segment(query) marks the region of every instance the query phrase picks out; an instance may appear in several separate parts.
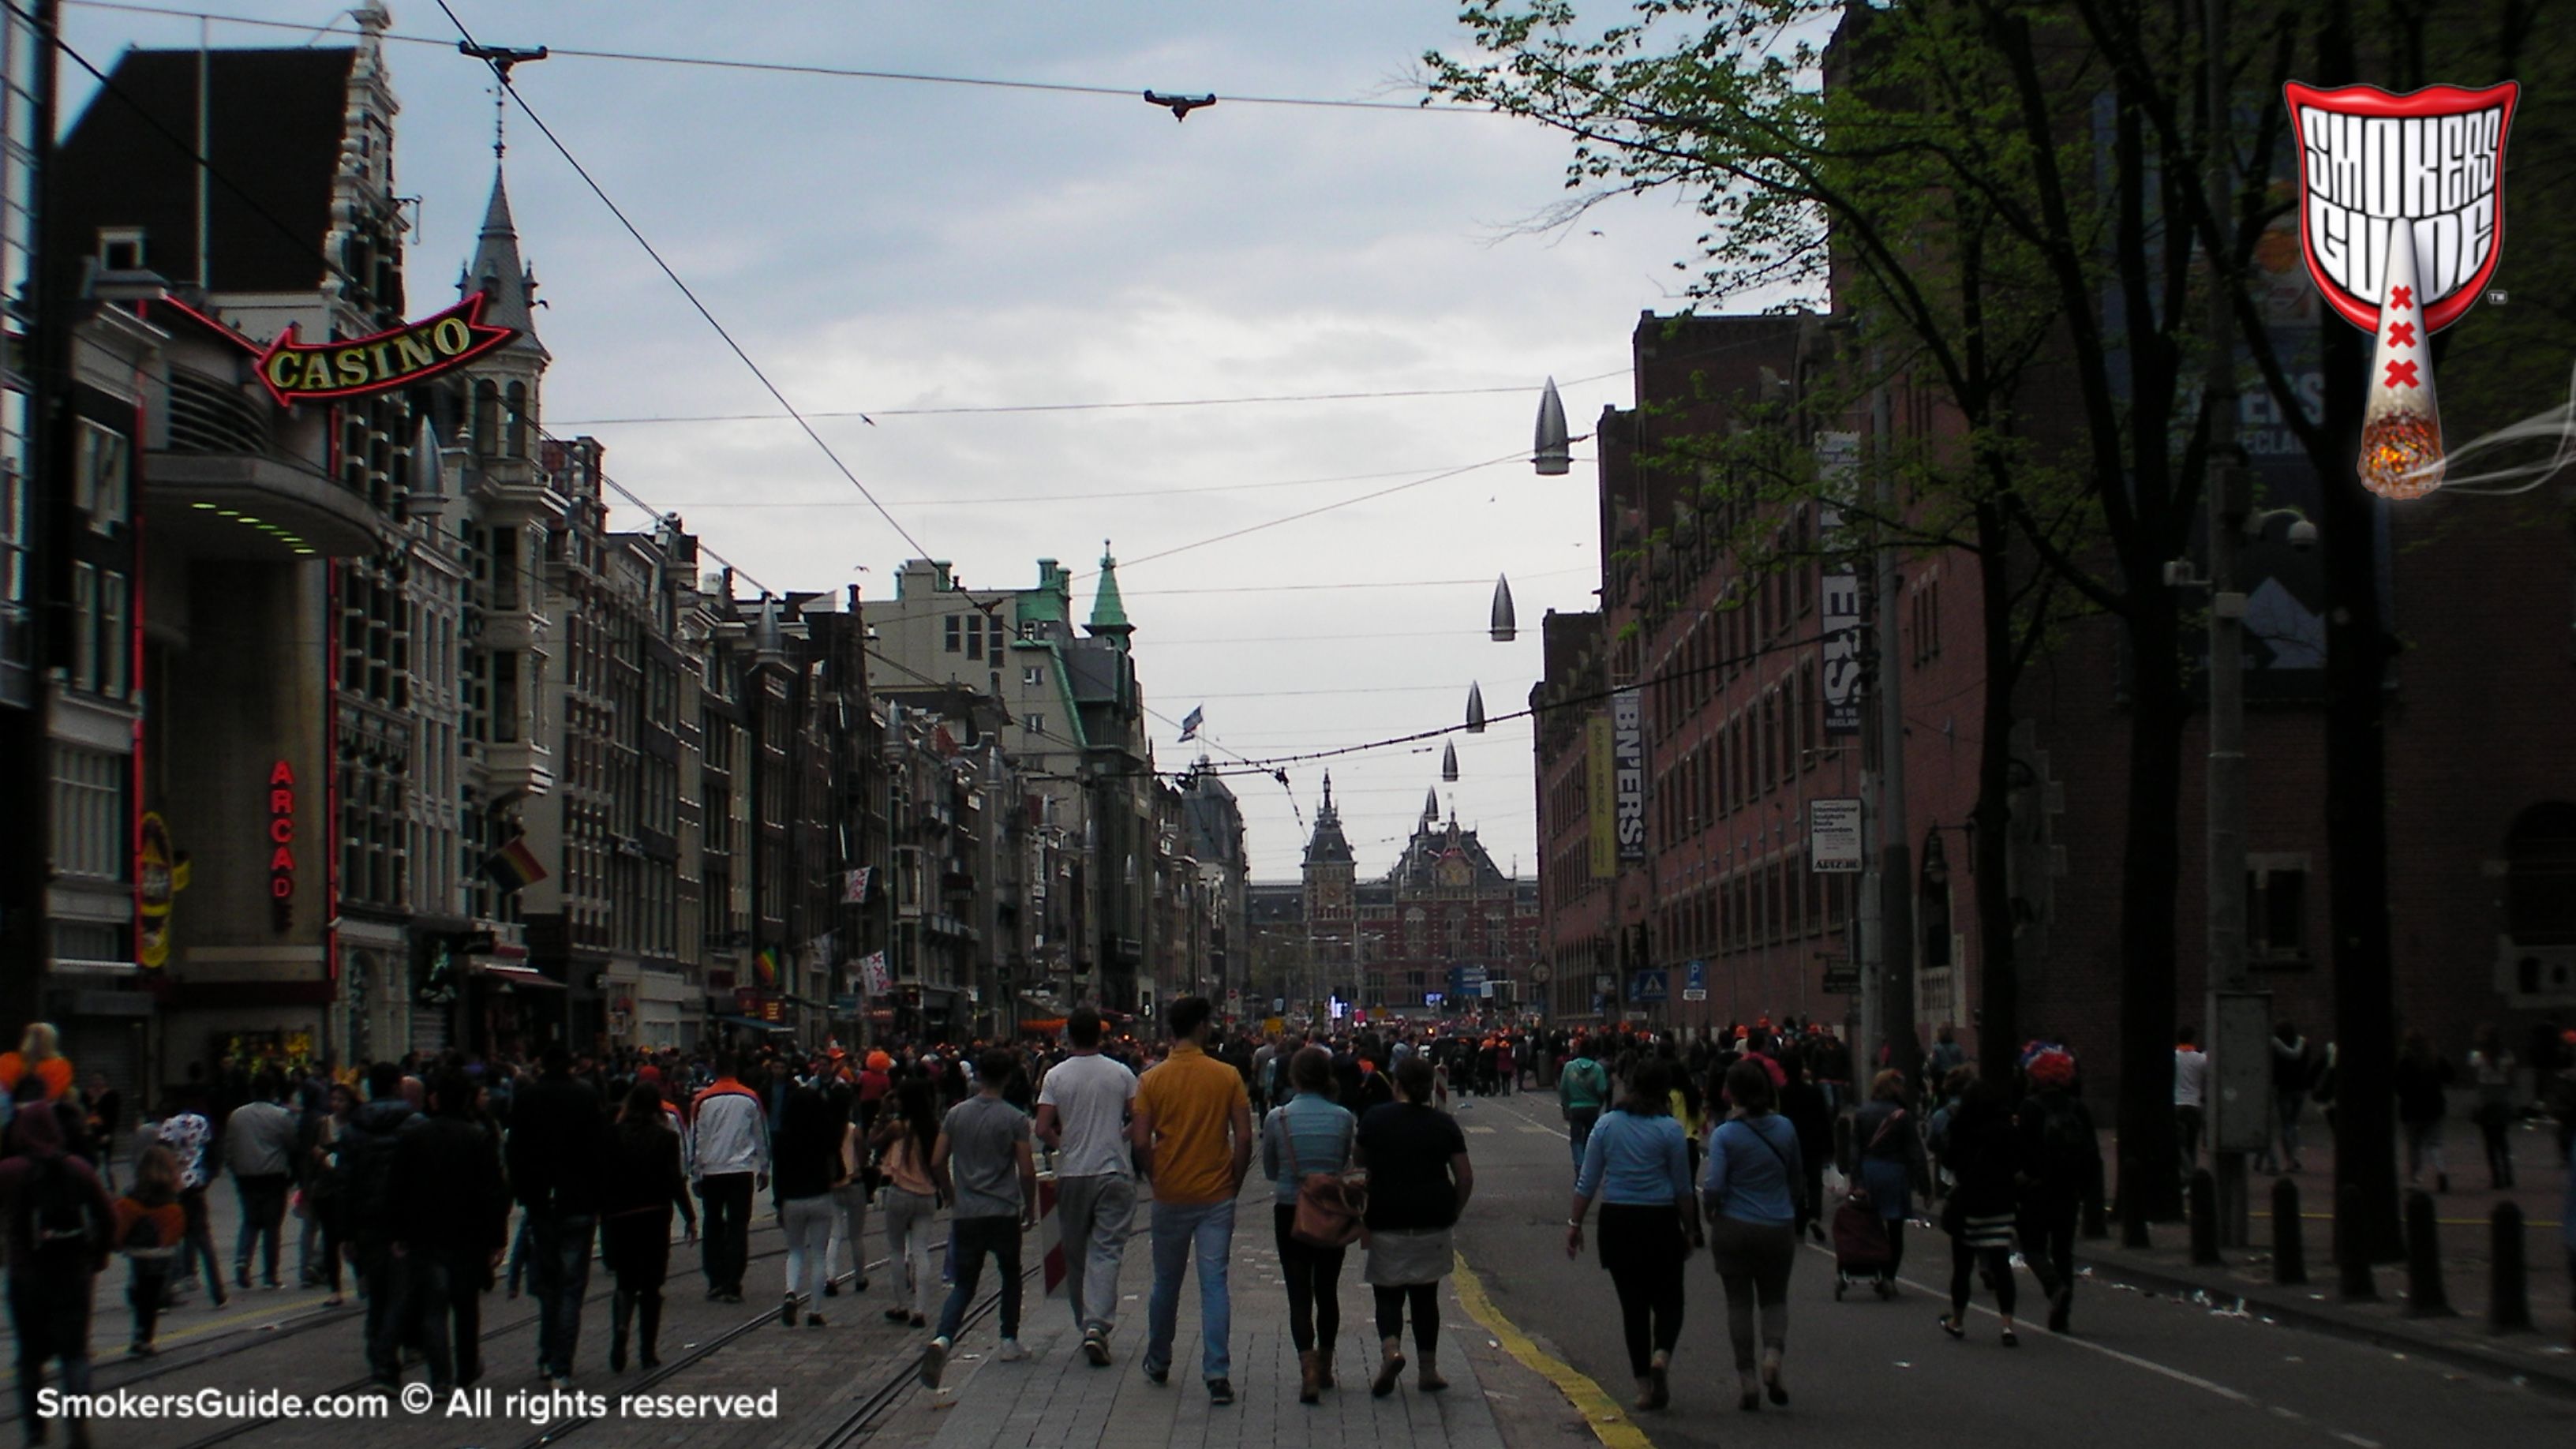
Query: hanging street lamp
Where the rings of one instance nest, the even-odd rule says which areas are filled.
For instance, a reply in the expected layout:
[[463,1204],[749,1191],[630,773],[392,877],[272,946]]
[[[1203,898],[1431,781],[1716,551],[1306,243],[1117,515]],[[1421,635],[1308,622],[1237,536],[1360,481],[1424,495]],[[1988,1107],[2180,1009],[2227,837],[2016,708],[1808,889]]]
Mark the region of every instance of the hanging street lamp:
[[1444,745],[1442,772],[1443,782],[1456,783],[1460,777],[1458,760],[1454,742]]
[[1471,682],[1466,708],[1465,731],[1471,734],[1480,734],[1484,732],[1486,723],[1486,713],[1479,684]]
[[1490,625],[1491,637],[1494,642],[1512,642],[1516,636],[1516,614],[1513,599],[1509,588],[1507,575],[1499,575],[1490,610]]
[[1546,381],[1538,409],[1532,458],[1536,474],[1543,476],[1563,476],[1570,472],[1571,459],[1570,446],[1571,440],[1562,403],[1552,376]]

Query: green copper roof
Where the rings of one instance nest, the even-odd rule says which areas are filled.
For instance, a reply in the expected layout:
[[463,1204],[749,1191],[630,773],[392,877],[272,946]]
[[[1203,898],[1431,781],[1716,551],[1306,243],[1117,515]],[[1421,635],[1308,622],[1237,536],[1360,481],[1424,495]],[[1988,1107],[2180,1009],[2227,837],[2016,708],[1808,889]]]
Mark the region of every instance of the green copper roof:
[[1115,571],[1115,560],[1105,539],[1104,550],[1100,563],[1099,577],[1093,610],[1088,623],[1089,630],[1095,634],[1132,632],[1132,626],[1124,609]]

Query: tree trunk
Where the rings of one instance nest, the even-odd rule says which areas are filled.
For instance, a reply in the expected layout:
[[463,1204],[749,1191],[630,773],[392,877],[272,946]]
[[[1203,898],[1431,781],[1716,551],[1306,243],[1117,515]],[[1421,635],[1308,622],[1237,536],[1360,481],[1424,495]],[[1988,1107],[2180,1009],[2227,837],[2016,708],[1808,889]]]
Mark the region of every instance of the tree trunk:
[[2014,604],[2010,587],[2011,529],[1999,503],[1985,502],[1976,509],[1984,643],[1978,794],[1974,810],[1971,861],[1978,926],[1979,1008],[1977,1035],[1981,1070],[1988,1082],[2012,1083],[2020,1043],[2017,945],[2009,882],[2011,774],[2011,736],[2015,720],[2015,689],[2019,676]]
[[2180,1213],[2178,1158],[2173,1110],[2173,1052],[2176,1030],[2178,831],[2175,805],[2181,792],[2181,730],[2184,714],[2178,619],[2160,579],[2145,587],[2132,580],[2130,743],[2120,942],[2121,1061],[2117,1113],[2119,1157],[2139,1164],[2139,1180],[2121,1179],[2120,1194],[2139,1193],[2147,1218],[2171,1219]]
[[[2385,789],[2384,689],[2392,653],[2379,593],[2378,507],[2355,476],[2367,360],[2362,334],[2328,317],[2322,332],[2323,433],[2337,451],[2318,461],[2327,645],[2325,730],[2330,928],[2338,1067],[2335,1102],[2338,1241],[2350,1261],[2390,1261],[2402,1252],[2394,1162],[2392,1077],[2396,1046]],[[2329,5],[2319,41],[2320,85],[2342,84],[2355,77],[2350,5]]]

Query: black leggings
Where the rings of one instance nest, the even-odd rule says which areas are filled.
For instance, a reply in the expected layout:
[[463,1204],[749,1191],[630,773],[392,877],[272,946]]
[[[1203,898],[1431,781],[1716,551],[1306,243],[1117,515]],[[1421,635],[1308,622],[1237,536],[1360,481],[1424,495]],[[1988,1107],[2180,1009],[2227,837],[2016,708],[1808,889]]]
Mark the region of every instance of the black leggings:
[[2010,1260],[2010,1249],[2005,1247],[1985,1248],[1972,1247],[1963,1237],[1954,1237],[1952,1245],[1951,1305],[1953,1321],[1963,1321],[1971,1290],[1972,1269],[1982,1260],[1989,1281],[1994,1290],[1998,1311],[2008,1320],[2013,1316],[2016,1304],[2016,1282]]
[[1884,1267],[1876,1274],[1879,1281],[1892,1283],[1900,1273],[1904,1251],[1904,1237],[1905,1219],[1883,1219],[1883,1226],[1888,1246],[1888,1256]]
[[1296,1211],[1293,1204],[1276,1204],[1274,1217],[1276,1242],[1289,1297],[1291,1337],[1299,1353],[1320,1349],[1330,1352],[1337,1339],[1339,1320],[1338,1280],[1347,1251],[1343,1248],[1317,1248],[1292,1237]]
[[2018,1225],[2023,1255],[2045,1295],[2053,1299],[2061,1291],[2071,1292],[2074,1282],[2073,1253],[2078,1204],[2071,1200],[2027,1203]]
[[1416,1348],[1426,1359],[1435,1351],[1439,1334],[1438,1286],[1435,1282],[1397,1286],[1377,1286],[1373,1288],[1378,1336],[1381,1340],[1400,1339],[1403,1331],[1406,1302],[1410,1299]]
[[1650,1372],[1654,1352],[1671,1353],[1677,1344],[1683,1322],[1685,1302],[1684,1273],[1688,1253],[1674,1205],[1602,1205],[1598,1233],[1604,1265],[1612,1275],[1621,1310],[1623,1330],[1634,1376],[1644,1379]]

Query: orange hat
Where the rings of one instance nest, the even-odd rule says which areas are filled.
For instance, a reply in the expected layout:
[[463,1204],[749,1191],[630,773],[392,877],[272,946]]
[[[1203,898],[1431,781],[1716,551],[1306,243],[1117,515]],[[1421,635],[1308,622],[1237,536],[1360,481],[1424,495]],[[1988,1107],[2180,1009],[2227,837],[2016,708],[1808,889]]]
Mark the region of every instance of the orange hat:
[[881,1050],[872,1050],[865,1059],[865,1067],[870,1070],[881,1071],[890,1071],[893,1065],[893,1059],[889,1054]]

